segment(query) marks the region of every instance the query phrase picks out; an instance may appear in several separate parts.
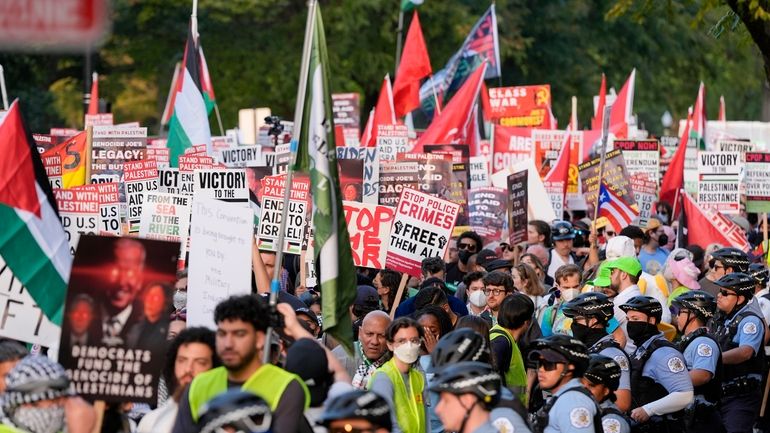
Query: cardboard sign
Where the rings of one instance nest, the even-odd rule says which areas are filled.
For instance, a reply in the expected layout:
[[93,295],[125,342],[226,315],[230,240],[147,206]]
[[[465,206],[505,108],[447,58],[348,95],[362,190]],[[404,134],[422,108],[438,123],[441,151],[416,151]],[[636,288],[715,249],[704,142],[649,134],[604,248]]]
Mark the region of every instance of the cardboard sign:
[[60,328],[49,320],[38,306],[27,290],[15,276],[0,255],[0,291],[3,301],[0,305],[0,317],[4,318],[0,322],[0,336],[28,343],[35,344],[50,348],[59,346]]
[[168,347],[167,338],[179,248],[179,243],[133,238],[83,236],[74,261],[69,282],[62,329],[59,361],[66,370],[74,391],[84,398],[117,402],[157,403],[157,387]]
[[92,189],[79,187],[70,189],[54,189],[54,195],[56,199],[60,219],[69,241],[71,254],[75,254],[81,234],[97,234],[99,227],[100,210],[98,205],[100,205],[98,192]]
[[693,196],[697,196],[699,175],[698,172],[698,155],[699,151],[698,146],[698,141],[693,138],[688,138],[685,152],[684,173],[683,177],[684,181],[684,190]]
[[482,188],[490,186],[489,169],[489,165],[487,157],[483,156],[478,156],[474,157],[470,157],[469,169],[470,171],[470,188]]
[[386,161],[381,163],[380,168],[379,195],[379,204],[387,206],[394,207],[398,204],[402,190],[405,188],[418,188],[419,177],[418,176],[418,163],[414,162],[404,162]]
[[187,318],[188,326],[206,326],[212,329],[216,329],[213,312],[219,302],[231,296],[251,293],[251,254],[253,230],[251,210],[247,207],[212,199],[196,199],[193,205],[190,235],[192,247],[189,260]]
[[94,126],[109,126],[113,125],[113,113],[99,113],[97,114],[85,114],[85,127]]
[[187,251],[192,197],[179,194],[169,194],[154,192],[148,192],[145,196],[139,230],[139,236],[144,238],[178,242],[181,244],[180,254],[181,261],[185,259]]
[[245,169],[210,169],[206,170],[195,170],[195,175],[194,196],[196,200],[199,198],[211,198],[233,203],[248,203],[249,197],[249,192],[246,180],[246,174]]
[[159,181],[158,182],[158,192],[173,194],[180,194],[192,196],[194,189],[194,172],[182,172],[177,168],[172,168],[166,167],[158,170]]
[[158,168],[165,168],[170,166],[170,149],[166,148],[162,148],[150,147],[148,146],[146,150],[146,158],[150,160],[154,160]]
[[364,160],[363,171],[363,198],[363,203],[378,204],[379,191],[380,165],[376,148],[341,147],[337,147],[337,160],[357,159]]
[[44,156],[42,154],[41,157],[51,188],[62,188],[62,162],[60,154],[52,154]]
[[492,171],[494,173],[503,170],[520,162],[531,158],[533,154],[532,133],[531,128],[517,128],[494,125],[492,134],[493,140]]
[[615,140],[614,145],[615,149],[621,149],[628,173],[632,176],[639,174],[644,175],[652,181],[657,183],[659,181],[660,165],[660,150],[659,143],[654,140]]
[[543,184],[554,213],[561,218],[565,210],[565,185],[563,181],[545,181]]
[[408,152],[411,148],[408,141],[408,127],[404,125],[378,125],[376,144],[380,161],[395,161],[398,154]]
[[119,183],[102,183],[94,185],[99,195],[99,209],[100,215],[99,230],[99,234],[106,234],[118,236],[122,234],[119,189]]
[[748,152],[745,154],[746,164],[746,172],[744,180],[746,196],[746,208],[747,212],[770,212],[770,153]]
[[196,170],[205,170],[214,168],[215,164],[213,158],[205,155],[186,154],[188,155],[180,155],[178,159],[179,170],[182,172],[193,172]]
[[347,201],[343,201],[343,207],[351,241],[354,265],[376,269],[384,269],[386,262],[387,246],[386,242],[391,231],[391,227],[394,217],[394,209],[390,207]]
[[483,188],[470,189],[468,197],[468,207],[469,211],[468,218],[471,229],[475,231],[481,236],[490,240],[501,238],[506,221],[507,201],[506,191],[499,188],[485,187]]
[[127,221],[129,225],[129,233],[138,233],[144,195],[148,192],[158,190],[158,170],[155,161],[151,160],[142,160],[140,161],[132,161],[124,163],[124,182],[127,201]]
[[728,214],[738,214],[740,210],[740,198],[739,181],[742,163],[740,154],[736,152],[718,152],[700,151],[698,155],[698,192],[696,199],[699,205],[704,208],[712,208],[720,212]]
[[508,222],[509,236],[508,241],[511,246],[527,240],[528,210],[528,170],[522,170],[508,176],[507,183],[508,209]]
[[[631,176],[631,185],[634,193],[634,197],[639,211],[639,226],[644,227],[647,223],[652,214],[653,203],[655,203],[658,197],[657,182],[649,180],[648,174],[641,173]],[[616,227],[619,231],[621,228]]]
[[242,167],[260,166],[263,165],[262,146],[244,146],[233,148],[225,149],[218,152],[218,160],[227,167],[233,167],[237,168]]
[[[137,128],[112,126],[94,126],[91,155],[91,183],[97,183],[120,182],[123,174],[123,164],[128,161],[135,161],[145,159],[146,155],[147,127],[141,127]],[[121,200],[125,201],[125,192],[121,190]]]
[[335,141],[337,146],[359,146],[360,126],[360,94],[356,93],[339,93],[337,94],[332,94],[332,109],[335,128],[341,131],[341,135],[335,131]]
[[[635,200],[633,194],[633,190],[630,183],[630,177],[626,169],[624,160],[621,149],[617,149],[607,152],[603,172],[603,181],[609,186],[610,190],[617,194],[622,200],[630,206],[635,205]],[[588,208],[589,214],[593,214],[599,187],[599,174],[600,158],[598,157],[579,165],[580,178],[582,183],[582,189]]]
[[284,235],[284,242],[282,246],[277,245],[282,218],[283,202],[286,177],[282,175],[265,177],[262,182],[262,203],[261,216],[257,238],[257,245],[260,250],[275,251],[281,247],[285,253],[296,254],[301,253],[306,227],[306,219],[310,206],[310,183],[308,178],[294,178],[290,192],[288,218]]
[[419,278],[421,274],[421,263],[424,258],[433,257],[444,257],[459,211],[459,205],[420,192],[411,188],[404,188],[402,192],[397,206],[386,259],[386,268],[406,273]]
[[493,88],[489,88],[489,99],[491,110],[490,116],[494,122],[504,126],[515,127],[541,127],[548,115],[548,108],[551,104],[551,96],[550,85],[545,85],[537,85]]

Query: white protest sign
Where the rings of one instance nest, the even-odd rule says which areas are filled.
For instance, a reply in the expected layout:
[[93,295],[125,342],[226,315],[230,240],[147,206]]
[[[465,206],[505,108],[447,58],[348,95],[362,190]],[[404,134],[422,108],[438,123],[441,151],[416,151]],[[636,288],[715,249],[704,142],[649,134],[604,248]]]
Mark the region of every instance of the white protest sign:
[[139,236],[145,238],[180,242],[184,251],[189,230],[190,216],[190,208],[191,198],[185,195],[154,192],[148,192],[145,196],[139,229]]
[[[257,245],[260,250],[275,251],[279,248],[278,241],[282,215],[285,186],[285,175],[267,176],[263,180],[261,217],[257,235]],[[295,177],[292,183],[289,201],[288,218],[284,235],[284,244],[282,248],[285,253],[300,254],[305,234],[306,222],[306,216],[310,206],[310,183],[308,178]]]
[[248,186],[246,182],[246,173],[244,169],[209,169],[207,170],[195,170],[195,176],[194,195],[195,199],[202,198],[211,198],[234,203],[248,203],[249,197],[249,193]]
[[740,210],[739,180],[742,166],[740,154],[736,152],[717,152],[701,151],[698,155],[698,185],[697,201],[702,208],[712,208],[720,212],[728,214],[737,214]]
[[643,174],[653,181],[658,182],[660,170],[660,151],[658,140],[619,140],[615,139],[614,144],[615,149],[621,149],[627,172],[631,176],[638,174]]
[[142,203],[145,193],[158,190],[158,171],[156,161],[146,159],[138,161],[127,161],[124,165],[124,169],[123,179],[125,186],[127,205],[127,213],[126,218],[129,225],[129,233],[137,233],[139,230],[139,222],[141,218]]
[[0,296],[4,299],[0,304],[0,336],[47,347],[59,347],[60,328],[49,320],[38,306],[27,290],[15,276],[4,260],[0,256]]
[[81,234],[97,234],[99,225],[100,212],[99,208],[100,204],[98,191],[86,188],[79,187],[70,189],[54,189],[54,193],[58,207],[60,220],[69,240],[70,248],[70,252],[74,255]]
[[386,259],[386,268],[406,273],[419,278],[421,274],[421,263],[423,259],[430,257],[444,257],[460,208],[458,204],[429,195],[410,188],[404,188],[397,206]]
[[746,164],[746,174],[744,180],[746,195],[746,208],[747,212],[770,212],[770,153],[749,152],[745,154]]
[[192,196],[194,187],[194,172],[182,172],[177,168],[172,168],[166,167],[158,170],[159,177],[158,188],[158,192],[173,194],[182,194]]
[[99,232],[102,234],[107,233],[119,236],[122,234],[121,225],[120,205],[119,194],[119,184],[114,182],[106,183],[95,184],[99,195],[100,203],[100,219]]
[[396,160],[397,154],[408,152],[410,147],[408,141],[408,127],[405,125],[379,125],[378,127],[376,143],[380,161],[392,161]]
[[727,140],[723,139],[717,141],[717,150],[721,152],[737,152],[743,154],[747,152],[752,152],[756,151],[756,145],[749,141],[731,140]]
[[191,245],[188,281],[187,326],[205,326],[215,330],[213,311],[219,302],[233,295],[249,294],[251,290],[251,264],[253,225],[251,209],[236,204],[215,200],[202,198],[193,202],[191,229]]
[[470,157],[470,187],[471,189],[487,187],[490,186],[489,169],[489,163],[487,157],[483,156],[477,156],[473,157]]
[[263,166],[262,146],[241,146],[243,147],[238,147],[220,150],[217,160],[227,167],[232,167],[236,168],[241,167]]

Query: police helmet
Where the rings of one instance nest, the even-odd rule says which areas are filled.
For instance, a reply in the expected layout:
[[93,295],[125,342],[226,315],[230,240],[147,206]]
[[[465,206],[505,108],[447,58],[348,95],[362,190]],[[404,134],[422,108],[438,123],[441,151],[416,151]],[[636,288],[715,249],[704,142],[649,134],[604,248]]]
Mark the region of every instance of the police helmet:
[[759,263],[753,263],[749,265],[747,273],[755,278],[756,284],[762,286],[766,286],[770,277],[770,271],[765,264]]
[[375,429],[379,428],[392,429],[392,424],[388,402],[382,397],[372,391],[354,390],[345,393],[331,399],[328,403],[323,413],[317,421],[317,424],[328,427],[331,422],[346,419],[360,419],[365,420],[371,423]]
[[605,294],[598,292],[588,292],[579,295],[565,304],[563,308],[563,312],[565,316],[570,318],[579,317],[595,317],[604,323],[608,322],[614,315],[614,304]]
[[559,334],[555,334],[548,337],[537,339],[531,343],[529,347],[528,361],[536,361],[541,357],[554,362],[561,362],[570,363],[575,366],[575,376],[581,376],[588,364],[588,359],[587,348],[583,342],[567,335]]
[[726,247],[715,251],[712,254],[712,260],[709,264],[712,268],[714,265],[713,261],[716,260],[720,261],[726,267],[731,267],[738,272],[747,272],[750,262],[746,253],[738,248],[730,247]]
[[252,393],[238,389],[232,389],[213,398],[202,407],[198,424],[201,433],[212,433],[217,432],[226,427],[232,428],[239,432],[250,433],[270,432],[272,417],[268,404],[260,397]]
[[501,377],[488,363],[466,361],[448,366],[437,373],[433,378],[429,389],[433,392],[446,392],[457,395],[468,394],[475,394],[487,409],[494,407],[500,399]]
[[431,354],[432,364],[435,369],[460,362],[467,361],[489,362],[490,358],[490,350],[486,339],[480,334],[469,328],[461,328],[450,332],[445,335],[439,340]]
[[560,221],[562,220],[554,222],[551,228],[552,230],[552,240],[556,241],[563,240],[573,240],[576,236],[575,229],[574,231],[572,224],[566,221]]
[[750,275],[742,272],[733,272],[735,273],[728,274],[715,281],[715,284],[720,287],[734,291],[739,295],[743,296],[749,299],[753,296],[756,284],[756,279]]
[[661,321],[662,315],[662,307],[659,301],[653,297],[639,295],[641,296],[635,296],[630,299],[624,304],[620,305],[619,308],[626,313],[630,311],[637,311],[645,314],[649,317],[655,317],[658,323]]
[[714,296],[707,292],[696,290],[690,290],[678,296],[671,301],[672,305],[680,309],[684,309],[689,311],[696,315],[701,321],[705,323],[713,317],[716,311],[716,300]]
[[588,366],[583,376],[593,383],[604,385],[614,392],[618,389],[621,375],[621,367],[614,359],[600,354],[592,354],[589,358]]

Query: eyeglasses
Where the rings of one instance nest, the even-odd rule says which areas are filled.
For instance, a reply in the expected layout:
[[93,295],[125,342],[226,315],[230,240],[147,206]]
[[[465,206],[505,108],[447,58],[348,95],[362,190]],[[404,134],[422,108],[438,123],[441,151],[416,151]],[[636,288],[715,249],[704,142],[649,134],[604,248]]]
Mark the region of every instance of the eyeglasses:
[[409,342],[413,344],[418,344],[422,343],[420,338],[416,338],[408,339],[402,338],[394,341],[395,344],[400,346]]
[[738,296],[737,293],[731,292],[723,289],[719,291],[718,294],[725,297],[734,296]]
[[476,245],[472,243],[458,243],[457,247],[459,251],[460,250],[466,250],[466,249],[471,252],[475,252],[476,248]]
[[345,424],[344,426],[331,428],[327,429],[329,433],[369,433],[375,431],[372,429],[363,429],[354,427],[349,424]]
[[537,365],[538,369],[542,368],[546,371],[555,371],[559,363],[557,362],[548,361],[544,359],[540,359],[537,361]]
[[491,294],[495,296],[499,296],[499,295],[507,293],[507,291],[503,289],[485,289],[487,288],[483,289],[483,292],[488,295]]

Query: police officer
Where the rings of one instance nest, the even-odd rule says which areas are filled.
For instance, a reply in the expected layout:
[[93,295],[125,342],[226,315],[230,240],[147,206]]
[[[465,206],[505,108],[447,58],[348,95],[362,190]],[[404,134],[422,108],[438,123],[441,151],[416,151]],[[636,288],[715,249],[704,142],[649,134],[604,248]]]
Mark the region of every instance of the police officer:
[[630,426],[627,418],[623,413],[615,404],[615,392],[618,388],[620,382],[622,371],[617,362],[613,358],[598,354],[591,354],[589,360],[589,365],[581,381],[586,388],[591,392],[595,400],[599,403],[602,414],[602,428],[604,433],[630,433]]
[[724,276],[715,282],[721,288],[717,297],[717,307],[719,312],[713,323],[716,337],[722,350],[722,359],[724,370],[721,404],[720,410],[725,428],[728,433],[739,432],[751,432],[762,400],[761,386],[764,367],[764,354],[763,345],[765,328],[758,302],[752,302],[755,283],[755,279],[749,275],[741,272],[736,272]]
[[607,331],[609,321],[613,318],[614,310],[614,304],[605,294],[596,292],[586,292],[567,302],[563,309],[565,316],[572,319],[571,328],[573,337],[583,342],[588,348],[588,354],[601,354],[614,360],[618,365],[621,371],[618,386],[615,391],[616,403],[619,409],[623,412],[630,410],[631,396],[629,358],[620,345]]
[[693,387],[682,356],[673,344],[667,341],[657,327],[662,315],[662,306],[655,298],[647,296],[635,296],[619,307],[627,314],[627,328],[629,337],[637,347],[630,358],[631,366],[632,418],[635,422],[631,430],[640,432],[651,431],[676,432],[684,429],[684,410],[693,400]]
[[[711,254],[711,258],[708,263],[713,279],[717,280],[724,276],[734,272],[747,272],[750,262],[747,255],[744,251],[731,247],[726,247],[715,251]],[[720,287],[706,277],[699,281],[701,288],[716,297],[719,291]]]
[[556,270],[565,265],[578,263],[578,259],[573,250],[573,241],[576,237],[576,233],[571,223],[564,221],[555,221],[552,226],[552,238],[554,246],[549,251],[549,262],[547,265],[547,275],[555,280],[555,276]]
[[[489,346],[485,337],[469,328],[460,328],[446,334],[439,340],[431,355],[431,359],[434,372],[439,372],[444,368],[461,362],[474,361],[490,364],[491,356]],[[490,413],[491,423],[502,432],[530,433],[529,427],[526,422],[527,416],[526,409],[519,399],[507,388],[503,386],[500,393],[500,398]],[[435,394],[431,393],[431,405],[437,404],[433,400]]]
[[591,395],[579,381],[588,365],[588,356],[585,345],[581,341],[562,334],[555,334],[548,337],[536,340],[530,345],[528,359],[537,364],[537,374],[540,388],[551,393],[551,397],[546,402],[531,419],[532,431],[539,433],[571,432],[580,433],[601,433],[601,411]]
[[250,392],[237,389],[232,389],[211,399],[202,407],[198,425],[201,433],[217,433],[227,431],[233,431],[245,433],[258,433],[269,432],[272,419],[270,408],[263,399]]
[[437,372],[433,379],[429,389],[433,392],[439,393],[439,402],[435,409],[446,431],[461,433],[498,433],[499,431],[490,421],[490,411],[496,404],[499,398],[502,380],[499,374],[492,368],[490,364],[470,361],[449,365]]
[[679,343],[679,349],[683,354],[688,371],[693,384],[695,397],[693,405],[690,409],[692,413],[687,417],[692,419],[686,430],[690,432],[717,433],[722,431],[722,423],[717,404],[721,395],[722,369],[721,351],[717,342],[708,332],[706,325],[716,312],[716,299],[708,293],[698,290],[691,290],[680,295],[672,301],[672,307],[675,317],[675,324],[678,330],[683,336]]
[[316,424],[326,427],[331,433],[340,432],[364,431],[375,433],[390,433],[392,426],[389,404],[384,398],[371,391],[353,390],[333,398],[327,403],[326,408]]

